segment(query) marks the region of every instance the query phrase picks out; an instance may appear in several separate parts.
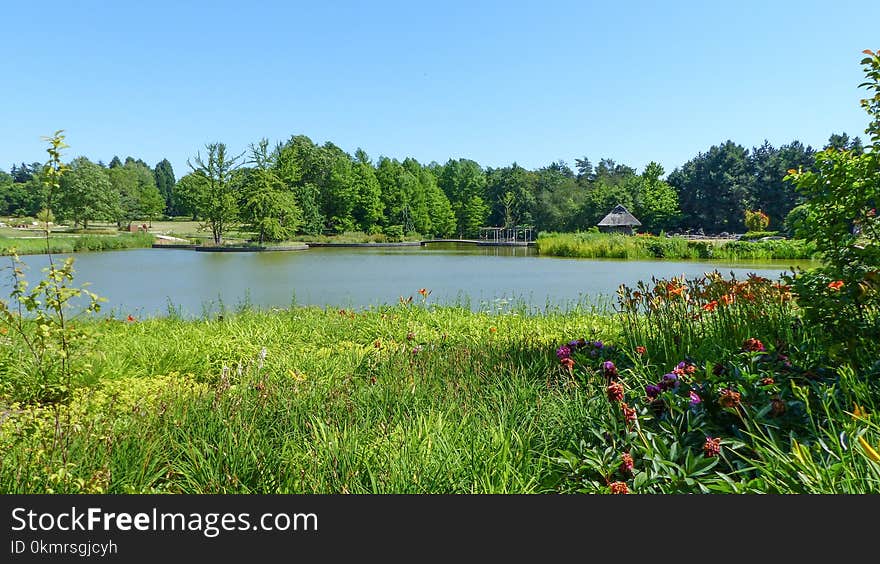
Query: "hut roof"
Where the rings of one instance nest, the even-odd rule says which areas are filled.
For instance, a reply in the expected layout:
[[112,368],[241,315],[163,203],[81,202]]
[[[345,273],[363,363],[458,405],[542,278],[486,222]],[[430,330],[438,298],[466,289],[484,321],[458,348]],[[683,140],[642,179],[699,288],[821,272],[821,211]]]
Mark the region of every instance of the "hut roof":
[[604,227],[630,227],[641,226],[641,222],[637,219],[622,205],[619,204],[596,225]]

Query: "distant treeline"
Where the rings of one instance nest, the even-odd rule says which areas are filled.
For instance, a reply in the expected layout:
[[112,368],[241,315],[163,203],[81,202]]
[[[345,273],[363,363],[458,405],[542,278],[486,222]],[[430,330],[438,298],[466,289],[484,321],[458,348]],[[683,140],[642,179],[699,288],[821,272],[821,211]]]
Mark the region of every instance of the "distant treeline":
[[[771,218],[771,229],[783,230],[785,216],[801,202],[792,185],[783,180],[787,170],[812,167],[815,150],[797,141],[775,148],[768,142],[750,150],[731,141],[708,148],[666,176],[663,167],[653,161],[641,171],[606,158],[595,164],[586,157],[576,160],[574,168],[561,161],[531,171],[515,164],[501,168],[485,167],[469,159],[451,159],[443,164],[380,157],[375,162],[360,148],[352,156],[330,142],[318,145],[300,134],[270,149],[265,141],[252,146],[246,155],[229,156],[223,144],[210,144],[204,162],[201,154],[190,162],[190,171],[177,180],[167,158],[152,168],[141,159],[116,157],[107,165],[80,157],[73,159],[54,202],[46,202],[39,163],[13,165],[9,174],[0,170],[0,215],[35,216],[49,204],[56,218],[85,226],[91,221],[115,221],[120,225],[167,216],[184,216],[205,221],[221,231],[233,222],[249,225],[265,239],[359,231],[397,236],[410,232],[439,236],[474,236],[481,225],[530,225],[540,231],[572,232],[589,229],[620,202],[643,222],[642,231],[702,229],[707,233],[744,231],[744,211],[761,208]],[[861,140],[832,134],[826,147],[862,152]]]

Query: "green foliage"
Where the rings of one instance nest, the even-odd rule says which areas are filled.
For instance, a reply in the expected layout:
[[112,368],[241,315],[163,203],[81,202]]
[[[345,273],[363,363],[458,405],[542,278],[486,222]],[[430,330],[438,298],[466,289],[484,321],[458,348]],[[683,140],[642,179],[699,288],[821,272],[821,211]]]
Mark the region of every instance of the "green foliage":
[[816,252],[815,245],[801,240],[732,241],[714,242],[689,240],[678,237],[659,237],[647,235],[632,236],[589,231],[578,233],[541,233],[536,243],[537,250],[541,255],[581,258],[650,259],[654,258],[675,259],[704,259],[727,260],[750,259],[812,259]]
[[196,210],[211,231],[214,244],[219,246],[223,241],[223,236],[228,227],[236,222],[239,216],[238,201],[238,188],[233,177],[236,170],[240,165],[239,160],[242,155],[228,157],[225,144],[221,143],[206,144],[207,160],[202,159],[201,154],[197,154],[193,162],[187,161],[193,173],[199,177],[200,189],[196,203]]
[[251,145],[251,161],[256,167],[246,172],[242,190],[241,212],[250,229],[258,233],[258,241],[261,245],[265,241],[282,241],[292,237],[301,221],[301,211],[297,205],[294,196],[278,175],[274,165],[274,156],[268,152],[268,141],[264,139],[257,146]]
[[164,210],[168,213],[174,212],[175,214],[186,213],[173,209],[173,196],[176,183],[172,165],[166,158],[155,165],[154,171],[155,183],[157,188],[165,203]]
[[872,52],[866,52],[869,56],[862,60],[868,82],[861,85],[876,95],[861,102],[871,117],[868,132],[874,143],[863,152],[830,148],[817,154],[813,171],[791,170],[788,177],[806,199],[803,234],[822,254],[823,264],[821,268],[798,274],[793,281],[807,320],[819,326],[828,340],[843,347],[842,354],[874,356],[876,344],[880,339],[880,221],[877,216],[877,208],[880,201],[880,140],[876,136],[880,122],[880,109],[876,94],[880,90],[880,56]]
[[75,159],[71,164],[69,171],[64,176],[60,186],[59,198],[55,208],[59,218],[73,221],[74,227],[80,224],[86,229],[89,221],[102,220],[113,220],[119,217],[121,213],[120,202],[120,193],[111,182],[107,170],[83,157]]

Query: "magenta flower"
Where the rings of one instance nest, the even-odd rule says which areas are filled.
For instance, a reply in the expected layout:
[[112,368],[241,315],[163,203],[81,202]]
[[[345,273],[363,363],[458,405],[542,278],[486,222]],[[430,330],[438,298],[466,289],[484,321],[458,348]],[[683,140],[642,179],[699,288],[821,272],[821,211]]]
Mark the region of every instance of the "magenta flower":
[[689,402],[691,406],[695,406],[701,403],[702,401],[699,395],[697,394],[692,390],[689,393],[690,402]]

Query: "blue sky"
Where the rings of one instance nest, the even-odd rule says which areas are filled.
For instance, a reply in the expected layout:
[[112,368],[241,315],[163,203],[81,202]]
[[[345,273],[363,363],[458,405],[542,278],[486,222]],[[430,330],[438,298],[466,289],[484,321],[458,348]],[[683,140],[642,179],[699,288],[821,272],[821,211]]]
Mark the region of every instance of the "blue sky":
[[238,152],[264,136],[275,142],[302,133],[321,143],[330,140],[351,153],[360,146],[372,156],[414,157],[425,163],[466,156],[488,166],[522,165],[533,169],[555,160],[608,157],[640,168],[656,159],[670,171],[709,146],[730,139],[750,147],[768,138],[775,146],[796,139],[820,147],[833,131],[862,135],[868,119],[859,105],[862,49],[880,49],[880,1],[754,1],[733,2],[161,2],[10,2],[3,5],[3,56],[0,60],[0,167],[8,169],[12,162],[46,160],[40,137],[63,127],[72,146],[67,155],[109,161],[114,154],[135,156],[153,164],[167,156],[179,176],[186,172],[186,160],[207,142],[222,141]]

